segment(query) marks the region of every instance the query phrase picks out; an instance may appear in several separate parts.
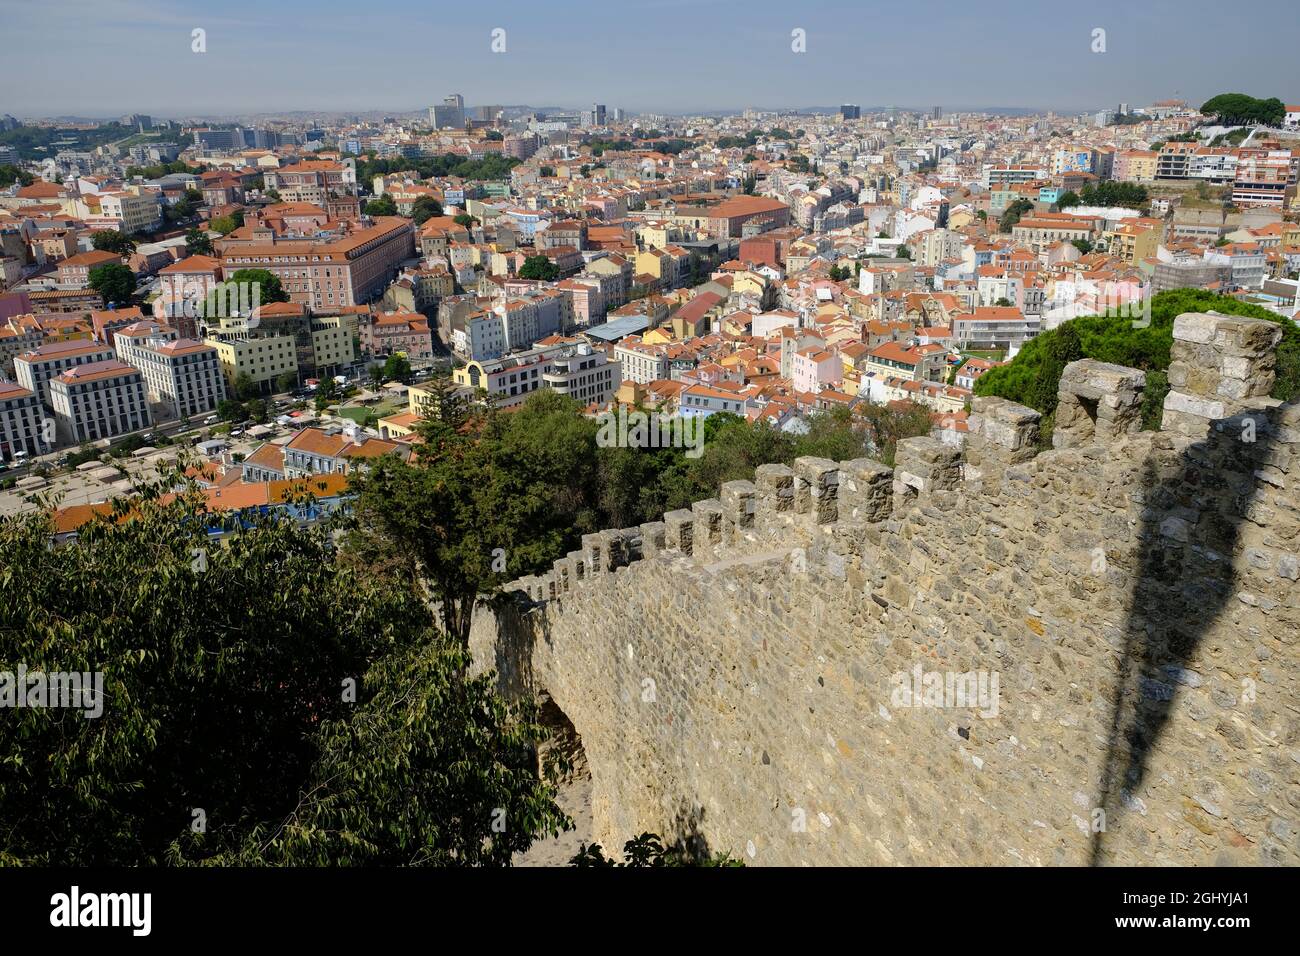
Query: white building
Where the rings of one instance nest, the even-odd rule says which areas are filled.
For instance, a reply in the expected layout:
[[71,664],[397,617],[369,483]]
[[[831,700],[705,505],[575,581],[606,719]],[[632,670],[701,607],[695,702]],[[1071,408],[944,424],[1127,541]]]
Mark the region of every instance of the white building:
[[670,364],[666,350],[663,346],[644,343],[638,340],[625,339],[615,347],[615,356],[621,367],[623,380],[641,384],[669,378]]
[[102,343],[84,340],[67,340],[43,345],[14,358],[15,374],[19,384],[34,393],[41,404],[50,406],[51,400],[48,391],[48,382],[64,371],[74,367],[102,362],[113,358],[115,353],[111,347]]
[[143,377],[136,368],[114,359],[73,367],[49,381],[49,390],[59,435],[76,444],[114,437],[148,427],[152,421],[147,402]]
[[44,412],[34,392],[13,383],[0,380],[0,460],[11,461],[16,454],[38,455],[49,451],[41,426],[44,416]]
[[607,403],[620,386],[622,380],[620,363],[612,360],[602,351],[593,350],[589,344],[583,342],[568,351],[551,359],[550,366],[542,375],[544,386],[575,399],[585,405]]
[[[154,336],[145,340],[129,339],[124,359],[143,374],[150,403],[159,406],[160,417],[179,418],[210,412],[227,395],[217,349],[194,339],[180,339],[173,336]],[[123,351],[123,341],[119,338],[119,351]]]

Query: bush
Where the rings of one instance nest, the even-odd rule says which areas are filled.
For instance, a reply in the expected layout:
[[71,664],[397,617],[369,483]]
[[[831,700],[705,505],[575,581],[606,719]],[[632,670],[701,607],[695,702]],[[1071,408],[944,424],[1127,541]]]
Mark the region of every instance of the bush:
[[[1204,290],[1182,289],[1161,292],[1152,299],[1150,326],[1136,329],[1129,318],[1093,316],[1074,319],[1027,342],[1011,363],[990,370],[975,383],[975,394],[1000,396],[1048,414],[1054,411],[1061,373],[1070,360],[1085,357],[1147,371],[1147,389],[1143,409],[1143,428],[1152,429],[1159,427],[1161,407],[1169,386],[1165,373],[1170,361],[1173,320],[1182,313],[1214,311],[1275,322],[1283,326],[1283,338],[1278,348],[1277,377],[1271,396],[1286,401],[1300,394],[1300,328],[1263,308]],[[1070,342],[1078,340],[1078,355]]]

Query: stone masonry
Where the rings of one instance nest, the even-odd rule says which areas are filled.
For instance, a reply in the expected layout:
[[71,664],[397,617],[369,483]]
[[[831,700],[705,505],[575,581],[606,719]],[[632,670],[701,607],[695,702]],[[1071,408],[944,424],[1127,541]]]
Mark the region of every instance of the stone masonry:
[[762,465],[752,481],[728,482],[717,497],[635,529],[603,532],[475,617],[471,642],[478,668],[495,668],[506,692],[546,693],[574,724],[591,769],[594,837],[609,849],[646,830],[758,865],[1300,864],[1300,505],[1300,405],[1269,400],[1277,325],[1234,317],[1185,314],[1177,320],[1164,432],[1135,432],[1143,376],[1134,370],[1083,360],[1066,368],[1053,450],[1037,454],[1038,413],[999,399],[976,399],[964,450],[925,438],[901,442],[894,470],[868,460]]

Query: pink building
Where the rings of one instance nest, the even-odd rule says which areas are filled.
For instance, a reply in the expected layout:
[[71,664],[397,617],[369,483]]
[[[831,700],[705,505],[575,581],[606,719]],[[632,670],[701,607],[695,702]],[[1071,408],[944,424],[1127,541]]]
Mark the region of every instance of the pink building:
[[819,393],[824,387],[835,387],[841,384],[843,376],[843,364],[837,352],[820,348],[816,346],[809,346],[794,353],[792,364],[792,385],[797,392]]
[[430,328],[427,318],[418,313],[405,311],[379,312],[358,324],[362,350],[372,357],[387,356],[402,351],[411,362],[432,360],[435,356]]
[[567,279],[556,283],[556,288],[568,293],[572,297],[574,318],[577,326],[586,327],[595,324],[599,324],[604,321],[606,309],[603,296],[598,282]]

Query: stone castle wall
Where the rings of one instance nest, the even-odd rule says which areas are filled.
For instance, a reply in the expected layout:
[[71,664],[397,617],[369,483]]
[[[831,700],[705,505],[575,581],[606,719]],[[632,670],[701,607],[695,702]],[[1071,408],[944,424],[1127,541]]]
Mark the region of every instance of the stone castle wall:
[[547,693],[575,725],[591,768],[594,838],[611,849],[646,829],[756,864],[1300,864],[1300,608],[1299,407],[1268,400],[1278,325],[1198,313],[1177,320],[1164,432],[1137,432],[1143,376],[1087,359],[1066,368],[1052,450],[1037,455],[1038,413],[1000,399],[976,398],[964,448],[923,437],[901,442],[893,470],[866,459],[840,463],[817,459],[760,467],[753,481],[727,482],[719,496],[640,527],[591,535],[547,575],[518,581],[514,595],[477,614],[471,641],[478,667],[495,667],[506,690]]

